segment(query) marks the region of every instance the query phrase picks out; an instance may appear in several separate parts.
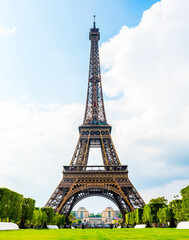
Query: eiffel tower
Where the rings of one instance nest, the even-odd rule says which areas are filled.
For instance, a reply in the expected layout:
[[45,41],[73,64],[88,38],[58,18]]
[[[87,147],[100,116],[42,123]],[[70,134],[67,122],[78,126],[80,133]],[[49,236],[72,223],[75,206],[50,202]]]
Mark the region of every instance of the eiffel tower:
[[[111,131],[112,127],[107,123],[103,99],[101,77],[99,54],[98,42],[100,39],[100,33],[95,24],[95,15],[94,18],[93,28],[90,29],[89,38],[91,42],[88,87],[86,106],[83,124],[79,128],[79,139],[69,166],[63,166],[63,178],[45,206],[54,208],[54,211],[65,215],[67,219],[74,206],[81,200],[90,196],[99,196],[107,198],[116,204],[123,216],[123,221],[125,221],[125,212],[135,211],[133,209],[142,207],[146,204],[132,184],[128,177],[128,170],[127,165],[122,165],[119,159],[111,137]],[[100,148],[102,155],[103,165],[88,165],[89,152],[90,148]]]

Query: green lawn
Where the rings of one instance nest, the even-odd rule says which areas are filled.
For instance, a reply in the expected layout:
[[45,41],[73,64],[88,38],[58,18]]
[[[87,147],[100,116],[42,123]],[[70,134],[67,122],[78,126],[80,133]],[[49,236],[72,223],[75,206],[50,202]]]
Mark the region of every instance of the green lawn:
[[22,230],[6,231],[0,231],[0,240],[25,240],[29,239],[34,240],[60,240],[65,239],[76,240],[74,239],[83,240],[87,240],[85,239],[94,240],[98,239],[103,240],[113,240],[130,239],[134,240],[136,239],[155,240],[159,240],[163,239],[168,240],[189,240],[189,230],[165,229],[158,229],[152,228],[154,229],[83,229],[69,229],[49,230],[45,230],[41,229],[37,230],[33,229]]

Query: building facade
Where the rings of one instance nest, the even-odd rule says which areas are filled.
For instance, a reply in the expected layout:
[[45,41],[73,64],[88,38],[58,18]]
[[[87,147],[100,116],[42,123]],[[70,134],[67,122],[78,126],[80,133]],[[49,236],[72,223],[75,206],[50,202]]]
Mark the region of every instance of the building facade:
[[118,210],[113,210],[113,208],[111,207],[107,207],[102,213],[102,217],[105,218],[111,218],[112,219],[117,217],[120,213]]
[[74,211],[75,214],[74,214],[77,219],[81,219],[82,221],[83,218],[87,218],[89,215],[89,211],[87,211],[84,207],[80,207],[77,211]]
[[111,223],[113,219],[114,220],[118,220],[120,216],[120,211],[116,210],[115,211],[112,207],[108,207],[99,214],[97,216],[93,214],[90,214],[84,207],[80,207],[77,211],[74,211],[74,215],[77,219],[81,219],[82,221],[82,223],[95,224],[102,224]]

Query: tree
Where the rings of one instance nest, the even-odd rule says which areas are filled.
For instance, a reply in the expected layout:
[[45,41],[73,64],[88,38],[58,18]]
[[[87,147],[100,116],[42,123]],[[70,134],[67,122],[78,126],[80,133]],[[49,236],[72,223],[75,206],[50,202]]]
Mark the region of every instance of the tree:
[[143,208],[137,208],[139,209],[135,209],[135,222],[138,224],[144,223],[143,222],[142,218],[143,214]]
[[76,215],[75,211],[72,211],[71,213],[75,218],[76,216]]
[[173,216],[171,216],[169,227],[173,228],[177,227],[176,226]]
[[152,227],[150,224],[149,220],[147,220],[146,224],[146,228],[148,228]]
[[182,207],[183,206],[182,201],[183,200],[178,199],[174,199],[176,200],[172,200],[169,204],[169,207],[173,216],[175,220],[180,221],[184,220],[184,216]]
[[9,218],[11,222],[12,221],[15,222],[20,221],[22,212],[22,205],[23,199],[23,195],[20,194],[16,192],[11,191],[11,213]]
[[134,225],[136,223],[135,218],[135,212],[130,212],[126,214],[126,224],[129,225]]
[[53,224],[54,213],[54,209],[49,207],[43,207],[45,208],[41,208],[41,211],[45,213],[46,213],[47,217],[47,224]]
[[53,221],[53,224],[60,226],[63,226],[65,223],[65,216],[63,215],[58,214],[60,213],[55,213]]
[[45,221],[47,226],[48,222],[48,218],[47,214],[40,209],[39,211],[40,219],[40,225],[43,225],[44,227]]
[[43,229],[47,229],[47,222],[45,221],[42,226]]
[[182,206],[184,217],[185,220],[189,220],[189,184],[188,186],[182,189],[181,189],[180,193],[181,191],[182,201]]
[[161,203],[165,205],[163,206],[166,206],[168,201],[169,200],[165,199],[164,195],[163,197],[159,197],[154,199],[151,199],[149,202],[149,204],[154,203]]
[[0,188],[0,215],[1,221],[4,219],[10,218],[11,212],[11,197],[12,191],[6,188]]
[[78,221],[78,222],[80,225],[82,221],[81,220],[80,218]]
[[35,209],[33,215],[33,217],[32,222],[31,222],[33,226],[39,226],[40,225],[39,220],[39,210]]
[[16,222],[20,220],[21,216],[22,207],[23,195],[17,193],[10,190],[6,188],[0,188],[0,216],[1,220],[5,219],[11,221]]
[[160,208],[158,212],[157,213],[158,218],[160,223],[166,223],[170,222],[171,214],[171,210],[167,207],[163,207],[165,208]]
[[74,217],[71,213],[68,218],[69,222],[70,226],[71,225],[75,218]]
[[35,207],[35,200],[34,200],[30,198],[24,198],[22,204],[22,216],[25,221],[32,221],[33,217],[33,215]]
[[125,216],[125,221],[128,226],[129,224],[129,213],[126,213]]
[[19,228],[21,229],[25,229],[26,228],[25,223],[25,221],[22,216],[20,223],[19,224]]
[[131,225],[135,225],[136,224],[135,219],[135,212],[130,212],[129,215],[129,222]]
[[61,214],[58,222],[58,226],[62,226],[65,225],[65,217],[62,213],[62,216]]
[[39,227],[43,225],[44,225],[45,221],[46,223],[48,218],[46,213],[41,211],[41,209],[38,210],[34,210],[32,222],[31,221],[32,225],[33,225],[37,227]]
[[157,213],[159,210],[159,209],[164,207],[166,205],[163,203],[148,203],[150,204],[146,204],[144,207],[143,214],[143,221],[145,224],[148,220],[149,222],[150,223],[158,223],[159,220],[158,219]]
[[59,213],[55,213],[54,215],[53,222],[54,225],[58,225],[58,222],[61,215]]

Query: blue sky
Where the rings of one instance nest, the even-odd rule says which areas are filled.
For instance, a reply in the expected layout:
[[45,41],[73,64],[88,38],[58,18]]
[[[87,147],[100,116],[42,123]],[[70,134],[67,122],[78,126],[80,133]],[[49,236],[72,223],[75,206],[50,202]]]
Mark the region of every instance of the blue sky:
[[2,53],[0,58],[1,72],[1,78],[6,78],[1,85],[0,98],[3,101],[12,98],[21,101],[22,96],[28,96],[31,101],[37,101],[43,103],[54,103],[85,102],[87,83],[90,43],[88,39],[88,33],[93,21],[93,15],[96,14],[96,20],[101,32],[101,43],[106,41],[119,32],[121,27],[125,24],[130,27],[136,26],[140,21],[143,12],[151,6],[156,1],[152,0],[139,1],[134,0],[114,1],[110,0],[98,1],[79,1],[75,0],[71,1],[42,1],[33,0],[4,1],[0,0],[0,22],[8,28],[16,25],[16,33],[10,38],[6,36],[1,36]]
[[[69,165],[78,139],[78,127],[83,121],[87,89],[90,44],[88,36],[93,20],[93,15],[96,14],[96,23],[100,30],[101,35],[100,46],[100,58],[102,69],[102,82],[105,99],[105,108],[108,121],[112,126],[112,137],[121,162],[129,167],[129,177],[146,202],[155,197],[164,196],[170,200],[179,193],[180,189],[189,184],[189,147],[189,83],[188,79],[189,71],[189,31],[188,0],[177,0],[145,1],[135,0],[68,1],[18,0],[0,0],[0,150],[0,186],[7,187],[24,195],[36,199],[36,206],[43,206],[46,202],[62,178],[62,165]],[[91,198],[81,201],[78,206],[84,206],[92,212],[100,212],[108,205],[115,206],[107,200],[96,198]],[[92,149],[89,160],[90,164],[102,164],[100,152]]]

